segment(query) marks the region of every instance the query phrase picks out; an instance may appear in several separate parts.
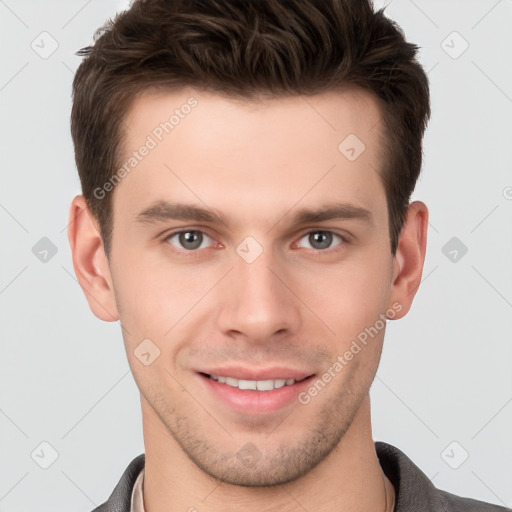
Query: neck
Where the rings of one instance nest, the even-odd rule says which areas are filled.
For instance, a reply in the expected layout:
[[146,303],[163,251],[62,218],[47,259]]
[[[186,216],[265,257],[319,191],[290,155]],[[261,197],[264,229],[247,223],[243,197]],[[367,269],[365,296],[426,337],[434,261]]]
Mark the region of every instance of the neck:
[[220,482],[206,474],[191,461],[162,424],[147,402],[142,397],[143,425],[146,458],[143,491],[145,512],[212,512],[220,510],[227,512],[243,509],[248,512],[302,512],[306,510],[320,510],[342,512],[355,511],[391,511],[394,498],[394,488],[384,475],[379,463],[371,434],[370,405],[368,396],[363,402],[350,426],[336,447],[323,461],[302,477],[286,484],[269,487],[243,487]]

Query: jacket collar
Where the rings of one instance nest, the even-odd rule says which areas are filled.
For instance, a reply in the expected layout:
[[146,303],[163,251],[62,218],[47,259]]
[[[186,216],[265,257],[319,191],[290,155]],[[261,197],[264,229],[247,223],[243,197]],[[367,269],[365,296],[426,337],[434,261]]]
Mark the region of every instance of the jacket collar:
[[[450,510],[452,512],[472,510],[482,512],[512,512],[512,510],[468,498],[463,498],[444,491],[438,490],[424,473],[399,449],[389,444],[382,442],[375,442],[375,448],[380,464],[384,472],[395,488],[396,493],[395,506],[395,512],[434,512]],[[134,459],[125,470],[119,482],[106,502],[92,511],[94,512],[130,512],[131,506],[131,496],[135,481],[145,465],[145,454],[141,454]]]

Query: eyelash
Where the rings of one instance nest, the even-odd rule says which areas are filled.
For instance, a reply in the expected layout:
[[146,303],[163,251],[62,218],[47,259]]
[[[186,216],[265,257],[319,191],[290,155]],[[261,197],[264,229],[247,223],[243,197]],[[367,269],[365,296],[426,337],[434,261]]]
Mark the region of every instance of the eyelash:
[[[175,254],[186,254],[193,257],[197,257],[201,255],[200,252],[204,249],[198,249],[188,250],[184,249],[180,250],[176,248],[168,242],[170,238],[183,233],[192,232],[200,233],[213,240],[214,239],[204,231],[191,228],[193,229],[183,229],[171,232],[162,237],[162,242]],[[339,250],[349,243],[349,241],[347,237],[331,230],[325,229],[314,229],[302,233],[298,239],[298,241],[302,240],[305,236],[315,233],[328,233],[338,238],[342,241],[335,246],[324,250],[318,249],[310,249],[314,254],[320,256],[326,254],[330,254]],[[222,244],[218,244],[219,245],[222,249]]]

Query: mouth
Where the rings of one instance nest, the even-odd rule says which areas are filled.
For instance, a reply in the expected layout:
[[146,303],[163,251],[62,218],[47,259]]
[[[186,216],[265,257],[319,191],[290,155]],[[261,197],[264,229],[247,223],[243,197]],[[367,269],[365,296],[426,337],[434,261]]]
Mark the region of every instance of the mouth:
[[218,375],[211,375],[199,372],[205,377],[226,385],[243,390],[263,391],[264,392],[270,391],[281,388],[285,386],[292,386],[298,382],[301,382],[310,377],[304,377],[299,379],[285,378],[257,380],[239,379],[233,377]]
[[221,407],[238,414],[247,415],[262,415],[277,412],[295,405],[299,404],[298,395],[308,387],[315,376],[315,374],[278,369],[264,372],[251,372],[246,370],[220,369],[214,370],[197,372],[202,384],[204,391],[214,402],[217,410]]

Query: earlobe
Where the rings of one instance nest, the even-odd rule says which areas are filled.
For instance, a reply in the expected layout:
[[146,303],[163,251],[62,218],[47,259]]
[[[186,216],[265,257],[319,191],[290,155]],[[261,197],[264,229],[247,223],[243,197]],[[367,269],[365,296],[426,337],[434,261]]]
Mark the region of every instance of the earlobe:
[[422,201],[415,201],[409,205],[406,220],[401,232],[393,265],[393,280],[390,301],[390,305],[397,302],[402,306],[400,313],[396,315],[395,319],[401,318],[406,315],[410,308],[415,295],[420,285],[426,251],[428,220],[428,208]]
[[98,225],[85,200],[84,196],[78,195],[73,199],[70,210],[68,229],[68,237],[71,248],[74,269],[80,285],[85,294],[88,304],[95,316],[105,321],[115,321],[119,318],[108,260],[105,254],[103,243]]

